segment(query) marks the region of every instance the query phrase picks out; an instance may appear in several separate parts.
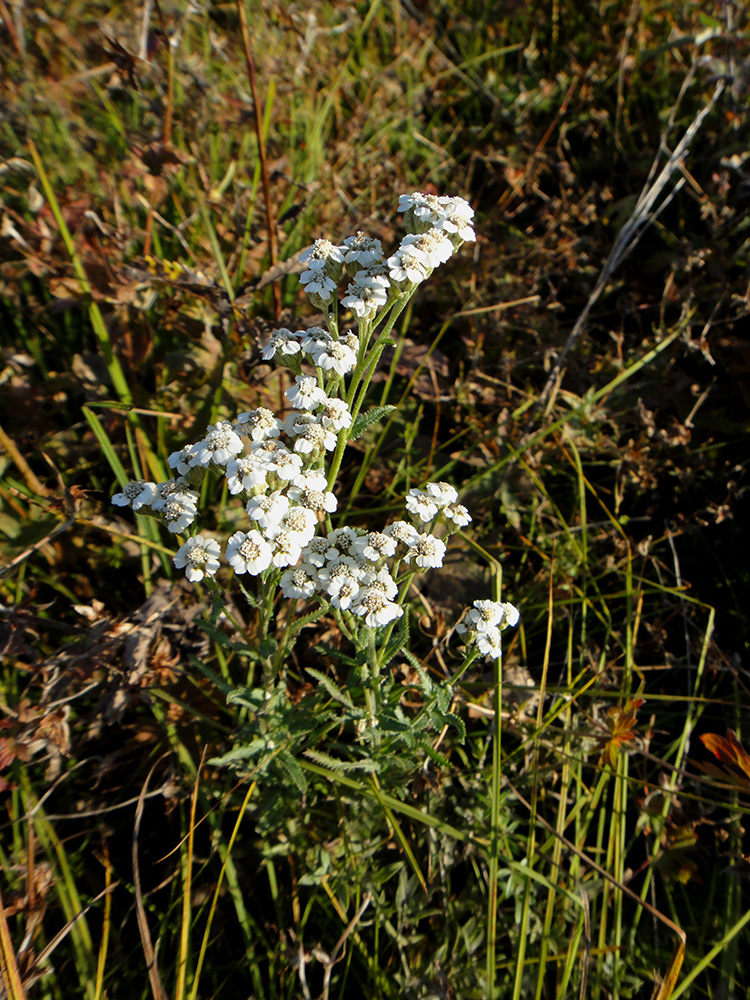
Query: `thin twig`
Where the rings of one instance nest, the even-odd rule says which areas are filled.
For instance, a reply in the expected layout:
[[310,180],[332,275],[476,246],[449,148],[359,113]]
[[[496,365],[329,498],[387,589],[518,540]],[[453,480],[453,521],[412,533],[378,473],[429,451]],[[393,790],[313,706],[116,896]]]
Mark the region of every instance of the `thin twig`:
[[[244,0],[237,0],[237,4],[241,27],[246,65],[253,99],[255,124],[265,201],[265,210],[271,268],[276,267],[278,255],[276,231],[271,198],[271,192],[267,165],[262,116],[260,110],[260,100],[257,86],[255,64],[251,49]],[[280,318],[281,311],[281,294],[278,282],[274,281],[273,286],[274,303],[276,320]]]

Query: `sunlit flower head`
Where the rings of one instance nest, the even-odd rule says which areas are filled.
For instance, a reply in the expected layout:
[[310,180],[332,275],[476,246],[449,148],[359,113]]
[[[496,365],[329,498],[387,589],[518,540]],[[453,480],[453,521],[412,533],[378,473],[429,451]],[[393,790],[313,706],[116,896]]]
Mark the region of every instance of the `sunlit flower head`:
[[174,555],[173,562],[178,569],[185,569],[187,579],[191,582],[198,582],[206,576],[213,576],[219,568],[220,545],[215,540],[199,535],[195,535],[187,540]]

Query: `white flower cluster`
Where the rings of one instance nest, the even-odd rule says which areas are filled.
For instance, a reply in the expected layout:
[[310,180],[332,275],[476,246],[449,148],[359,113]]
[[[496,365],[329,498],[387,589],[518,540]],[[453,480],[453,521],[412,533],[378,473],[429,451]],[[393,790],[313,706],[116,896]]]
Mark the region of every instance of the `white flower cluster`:
[[[328,530],[338,501],[327,485],[337,472],[346,438],[365,395],[367,379],[360,385],[360,395],[346,393],[346,378],[356,372],[351,388],[366,368],[370,321],[382,308],[401,302],[465,240],[474,238],[471,207],[461,198],[438,198],[416,193],[400,199],[409,230],[397,252],[385,260],[381,242],[360,231],[337,245],[319,238],[300,258],[306,267],[299,279],[314,303],[325,310],[328,329],[318,326],[304,330],[276,329],[261,352],[264,360],[274,359],[294,372],[294,384],[284,391],[290,409],[283,418],[262,406],[210,425],[203,438],[169,455],[168,464],[175,477],[164,483],[133,481],[113,496],[112,503],[159,518],[171,533],[186,533],[198,518],[198,501],[206,476],[221,477],[227,495],[243,504],[246,522],[227,541],[224,557],[236,575],[262,576],[264,585],[279,586],[287,599],[322,599],[340,612],[360,617],[369,628],[388,624],[404,614],[398,596],[414,572],[442,566],[446,545],[433,531],[439,521],[448,535],[472,521],[453,487],[442,481],[411,490],[406,498],[407,520],[398,520],[377,532],[345,527]],[[217,540],[194,532],[175,553],[174,562],[193,583],[215,575],[220,566],[221,546]],[[344,274],[351,280],[341,303],[357,317],[361,339],[353,333],[339,333],[334,298]],[[302,364],[315,371],[306,375]]]
[[456,631],[462,634],[467,634],[467,641],[476,643],[478,649],[483,653],[497,659],[501,654],[501,633],[505,628],[516,625],[521,617],[517,608],[511,604],[477,599],[467,613],[464,622],[456,625]]
[[326,240],[318,240],[300,256],[300,261],[307,266],[299,277],[313,303],[320,308],[328,309],[344,273],[352,279],[341,302],[360,321],[370,320],[386,306],[392,293],[396,295],[421,283],[441,264],[446,262],[464,242],[476,240],[472,224],[474,212],[469,203],[459,197],[439,197],[416,192],[400,197],[399,211],[405,213],[408,232],[395,252],[385,259],[380,241],[360,231],[337,246]]

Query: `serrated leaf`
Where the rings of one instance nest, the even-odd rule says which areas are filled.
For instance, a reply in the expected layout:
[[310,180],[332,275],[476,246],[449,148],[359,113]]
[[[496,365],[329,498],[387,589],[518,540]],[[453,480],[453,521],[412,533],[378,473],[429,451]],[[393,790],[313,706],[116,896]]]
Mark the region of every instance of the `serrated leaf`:
[[357,718],[364,713],[357,709],[346,694],[326,675],[314,668],[308,667],[307,672],[317,680],[322,685],[332,698],[346,707],[351,711],[357,714]]
[[297,786],[301,793],[307,792],[308,784],[304,774],[299,765],[292,755],[287,752],[282,751],[278,759],[281,765]]
[[377,766],[375,762],[371,760],[353,761],[345,761],[334,758],[323,752],[311,749],[304,750],[304,755],[315,762],[330,769],[335,771],[346,772],[356,770],[371,772],[377,770]]
[[357,440],[368,428],[379,420],[384,416],[389,414],[397,408],[393,405],[384,405],[382,406],[376,406],[358,415],[354,422],[349,436],[349,440]]

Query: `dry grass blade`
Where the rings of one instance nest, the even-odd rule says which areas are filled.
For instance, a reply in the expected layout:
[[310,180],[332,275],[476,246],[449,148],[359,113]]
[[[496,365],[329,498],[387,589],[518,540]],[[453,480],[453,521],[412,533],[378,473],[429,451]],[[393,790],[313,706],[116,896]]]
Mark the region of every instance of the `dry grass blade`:
[[[639,196],[635,209],[622,228],[599,275],[597,282],[557,358],[543,390],[532,412],[524,432],[524,440],[527,439],[536,418],[540,412],[549,412],[559,391],[563,376],[566,357],[585,326],[589,315],[617,268],[634,248],[645,231],[675,194],[677,186],[656,210],[655,205],[675,171],[680,167],[698,130],[725,88],[725,83],[721,80],[716,86],[710,99],[696,116],[654,181],[649,180]],[[651,171],[656,167],[661,149]],[[678,187],[685,181],[679,180]]]
[[143,949],[146,960],[150,983],[154,1000],[167,1000],[167,995],[162,986],[143,901],[138,854],[138,839],[148,785],[158,763],[152,767],[145,781],[139,797],[136,811],[132,842],[132,859],[137,921]]
[[21,980],[7,922],[4,904],[0,893],[0,967],[5,995],[11,1000],[25,1000],[26,996]]
[[[675,949],[662,982],[656,985],[652,1000],[669,1000],[676,983],[684,958],[687,939],[685,932],[666,916],[649,903],[644,900],[626,885],[613,877],[610,873],[577,847],[542,817],[537,814],[536,818],[553,836],[557,838],[586,865],[595,871],[610,884],[629,897],[637,904],[666,926],[678,939]],[[509,786],[520,803],[531,813],[532,805],[517,790],[509,780]]]

